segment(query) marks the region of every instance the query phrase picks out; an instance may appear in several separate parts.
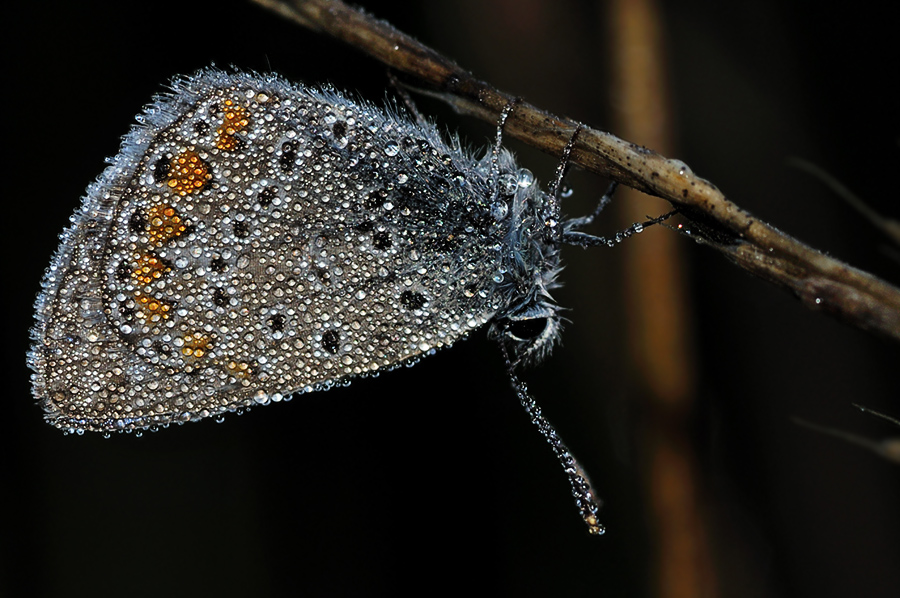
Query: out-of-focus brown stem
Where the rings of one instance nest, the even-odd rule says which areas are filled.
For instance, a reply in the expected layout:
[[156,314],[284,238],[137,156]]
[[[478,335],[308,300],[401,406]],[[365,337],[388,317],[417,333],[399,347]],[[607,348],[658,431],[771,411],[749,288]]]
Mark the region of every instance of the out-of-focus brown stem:
[[[864,272],[833,259],[765,223],[725,198],[713,184],[693,174],[683,163],[601,131],[585,127],[579,135],[570,161],[585,169],[609,177],[642,192],[661,197],[679,208],[686,217],[703,224],[696,229],[702,240],[742,268],[794,293],[807,307],[825,312],[857,327],[900,340],[900,289]],[[336,0],[253,0],[306,27],[327,34],[351,44],[399,72],[438,91],[444,99],[460,111],[494,123],[512,97],[477,79],[448,59],[388,24]],[[520,100],[506,124],[505,133],[558,157],[577,125]]]
[[[704,513],[704,501],[698,461],[690,436],[695,395],[695,367],[692,348],[693,337],[683,255],[684,244],[675,236],[656,234],[623,247],[625,307],[633,399],[642,404],[634,411],[642,415],[635,442],[643,461],[646,506],[651,527],[654,580],[652,595],[662,598],[712,597],[717,595],[715,569],[710,555],[708,525]],[[658,6],[654,0],[612,0],[605,15],[605,28],[598,37],[607,40],[606,50],[612,62],[611,90],[617,127],[625,136],[666,153],[673,149],[663,37]],[[658,207],[657,201],[630,190],[619,195],[623,224],[638,221]]]

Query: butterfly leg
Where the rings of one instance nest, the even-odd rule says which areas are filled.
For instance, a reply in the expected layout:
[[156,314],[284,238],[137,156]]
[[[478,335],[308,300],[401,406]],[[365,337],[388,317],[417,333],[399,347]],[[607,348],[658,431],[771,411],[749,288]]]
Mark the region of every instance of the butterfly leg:
[[409,94],[399,81],[393,71],[388,70],[387,74],[388,80],[395,93],[399,96],[407,110],[415,119],[417,124],[421,127],[427,126],[427,120],[420,112]]
[[673,210],[658,217],[650,219],[640,223],[636,223],[625,229],[617,232],[610,237],[595,236],[584,232],[573,230],[567,224],[562,235],[561,242],[565,244],[587,247],[604,245],[612,247],[635,234],[642,232],[647,227],[663,222],[677,213],[677,210]]

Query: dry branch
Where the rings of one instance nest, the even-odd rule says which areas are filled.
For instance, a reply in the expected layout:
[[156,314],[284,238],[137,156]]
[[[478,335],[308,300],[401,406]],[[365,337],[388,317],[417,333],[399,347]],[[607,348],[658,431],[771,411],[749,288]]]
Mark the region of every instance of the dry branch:
[[[730,201],[713,184],[693,174],[684,163],[589,127],[580,132],[570,161],[587,170],[616,180],[627,186],[671,202],[694,226],[695,238],[712,247],[745,270],[793,292],[807,307],[828,313],[852,325],[900,341],[900,290],[884,281],[823,254],[763,222]],[[448,59],[386,23],[336,0],[253,0],[258,3],[310,29],[333,36],[352,45],[419,84],[430,87],[462,113],[495,123],[512,97],[477,79]],[[578,124],[520,100],[505,126],[504,132],[558,158]]]

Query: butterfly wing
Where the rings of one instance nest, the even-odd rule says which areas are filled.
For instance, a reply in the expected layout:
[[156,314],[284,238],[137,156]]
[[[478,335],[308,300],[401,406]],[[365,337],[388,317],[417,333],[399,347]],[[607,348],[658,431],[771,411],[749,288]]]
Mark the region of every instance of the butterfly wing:
[[356,376],[390,368],[449,344],[488,321],[500,307],[494,276],[504,232],[490,211],[490,191],[484,167],[429,128],[333,92],[293,86],[277,78],[207,70],[175,84],[174,94],[158,99],[124,142],[119,156],[91,188],[45,278],[30,357],[35,392],[52,424],[67,430],[127,430],[197,419],[326,387]]

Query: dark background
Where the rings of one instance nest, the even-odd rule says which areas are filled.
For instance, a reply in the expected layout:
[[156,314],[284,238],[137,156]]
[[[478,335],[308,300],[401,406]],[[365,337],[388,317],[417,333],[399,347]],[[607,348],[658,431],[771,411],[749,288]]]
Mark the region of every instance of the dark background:
[[[616,250],[568,250],[559,303],[571,309],[563,345],[545,365],[523,373],[542,407],[585,465],[606,503],[601,516],[609,531],[603,538],[589,538],[569,498],[567,483],[548,447],[528,422],[505,378],[498,350],[481,333],[412,367],[245,414],[137,436],[65,436],[44,423],[31,398],[25,361],[34,295],[66,221],[144,104],[173,76],[211,64],[277,72],[297,81],[334,84],[380,102],[387,84],[383,67],[330,39],[303,30],[247,3],[179,1],[117,5],[93,2],[23,3],[18,17],[7,16],[5,107],[7,150],[4,202],[4,346],[8,380],[3,431],[5,503],[0,541],[0,594],[12,596],[365,595],[448,592],[567,596],[586,591],[612,596],[647,596],[651,553],[624,370],[620,269]],[[809,311],[789,295],[738,270],[708,249],[689,246],[690,282],[700,385],[694,434],[723,596],[897,596],[900,590],[900,468],[856,447],[797,426],[796,417],[878,439],[899,431],[850,407],[852,401],[899,416],[898,346]],[[892,178],[899,166],[896,18],[844,4],[807,10],[798,3],[755,1],[663,3],[678,155],[741,206],[813,246],[897,283],[899,265],[884,252],[885,239],[813,178],[785,165],[792,154],[817,162],[888,216],[900,218]],[[362,2],[364,6],[498,86],[545,108],[608,130],[610,98],[603,4],[529,1],[491,4],[469,1],[436,3]],[[433,100],[420,100],[420,109],[481,147],[494,128],[456,115]],[[584,213],[605,184],[594,176],[575,176],[569,213]],[[546,182],[556,161],[513,143],[521,161]]]

